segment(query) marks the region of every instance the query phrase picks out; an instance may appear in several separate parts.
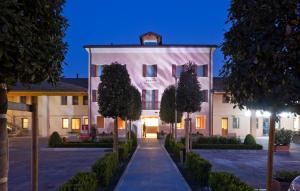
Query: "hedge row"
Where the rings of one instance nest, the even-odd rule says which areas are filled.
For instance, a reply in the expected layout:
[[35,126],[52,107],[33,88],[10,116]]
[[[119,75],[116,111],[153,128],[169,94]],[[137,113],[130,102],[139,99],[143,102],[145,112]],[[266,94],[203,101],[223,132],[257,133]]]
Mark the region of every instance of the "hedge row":
[[206,160],[202,158],[197,154],[192,152],[188,152],[190,153],[187,153],[187,159],[186,159],[184,167],[187,175],[191,180],[192,181],[197,183],[200,187],[204,187],[208,186],[209,177],[212,165]]
[[213,191],[254,191],[254,189],[252,188],[235,176],[233,174],[225,172],[212,172],[211,174],[210,172],[209,184],[212,190]]
[[[126,143],[119,145],[119,150],[118,154],[116,153],[109,153],[100,159],[95,162],[92,166],[92,172],[82,173],[78,173],[72,178],[68,181],[59,187],[59,191],[96,191],[99,185],[102,187],[107,187],[111,182],[116,173],[119,169],[120,163],[126,161],[128,158],[134,151],[137,146],[137,141],[136,137],[134,133],[132,133],[132,139]],[[85,144],[91,144],[90,142]],[[117,159],[119,154],[119,160]]]
[[196,143],[201,144],[241,144],[241,140],[238,138],[234,137],[230,137],[214,136],[207,137],[203,136],[199,136],[197,140],[196,139]]
[[180,143],[176,143],[173,138],[172,138],[170,134],[169,133],[166,137],[165,142],[165,147],[167,151],[168,151],[175,162],[180,162],[180,152],[182,151],[183,156],[185,155],[185,151],[184,144]]
[[85,142],[65,142],[67,143],[62,143],[51,147],[56,148],[112,148],[113,143],[101,143],[93,142],[95,143]]
[[194,144],[192,145],[193,149],[224,149],[241,150],[261,150],[263,148],[262,145],[257,144],[253,145],[241,144]]
[[80,172],[75,175],[75,176],[59,187],[59,191],[96,191],[98,184],[97,178],[95,173],[87,172]]

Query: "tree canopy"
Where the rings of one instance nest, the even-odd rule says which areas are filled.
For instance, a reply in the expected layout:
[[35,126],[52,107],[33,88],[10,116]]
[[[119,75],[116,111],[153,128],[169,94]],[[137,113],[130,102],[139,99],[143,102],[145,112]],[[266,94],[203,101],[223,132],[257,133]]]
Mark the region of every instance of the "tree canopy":
[[192,62],[188,62],[188,63],[184,65],[184,71],[181,73],[178,85],[176,98],[177,106],[178,111],[191,113],[192,112],[200,111],[201,109],[201,104],[203,100],[203,98],[200,85],[197,79],[197,76],[195,72],[195,66]]
[[256,1],[240,0],[236,0],[231,3],[229,11],[228,22],[231,26],[230,30],[225,33],[225,40],[222,46],[222,50],[225,56],[226,62],[220,75],[226,79],[227,91],[231,96],[231,102],[240,108],[248,107],[254,109],[261,109],[270,111],[276,113],[287,110],[299,112],[300,107],[300,21],[300,4],[299,0],[285,0],[281,1],[265,0]]
[[62,71],[62,65],[67,48],[67,44],[63,40],[67,26],[67,21],[62,15],[64,0],[58,0],[20,1],[2,0],[0,4],[0,24],[1,28],[0,39],[0,63],[1,67],[0,74],[0,80],[9,85],[16,83],[14,82],[31,83],[37,83],[46,80],[53,83],[57,81],[61,75]]
[[129,89],[130,97],[130,99],[128,103],[128,111],[126,116],[128,120],[138,120],[140,118],[142,107],[141,99],[141,95],[137,88],[135,86],[131,85]]
[[[162,95],[162,97],[160,107],[160,111],[159,115],[161,120],[167,123],[175,123],[175,87],[173,84],[165,89]],[[177,112],[177,123],[181,122],[182,114],[182,112]]]
[[116,119],[118,117],[125,118],[127,114],[128,109],[127,109],[130,98],[130,92],[128,91],[130,87],[130,79],[125,65],[122,65],[117,62],[115,62],[110,65],[108,65],[103,68],[103,72],[101,76],[101,81],[98,87],[98,99],[99,113],[105,117],[111,117]]

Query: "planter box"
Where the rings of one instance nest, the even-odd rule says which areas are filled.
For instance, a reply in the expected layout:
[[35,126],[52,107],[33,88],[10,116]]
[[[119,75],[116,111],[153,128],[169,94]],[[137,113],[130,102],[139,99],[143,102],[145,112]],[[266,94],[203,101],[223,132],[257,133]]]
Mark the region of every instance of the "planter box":
[[281,182],[275,179],[272,179],[272,186],[271,191],[288,191],[290,184],[289,182]]
[[289,152],[290,146],[291,145],[275,145],[274,148],[274,152]]

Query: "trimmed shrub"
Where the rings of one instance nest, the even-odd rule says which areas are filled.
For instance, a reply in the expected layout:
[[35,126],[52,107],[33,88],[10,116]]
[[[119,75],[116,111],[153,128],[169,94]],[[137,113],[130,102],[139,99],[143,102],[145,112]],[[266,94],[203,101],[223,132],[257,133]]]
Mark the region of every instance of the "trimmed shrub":
[[239,138],[233,137],[229,137],[215,136],[207,137],[201,136],[197,139],[196,143],[199,144],[241,144],[241,142]]
[[128,158],[130,151],[130,143],[125,143],[121,145],[119,145],[119,154],[118,152],[119,157],[119,161],[124,161]]
[[246,135],[246,136],[244,140],[244,144],[249,145],[256,145],[256,141],[254,137],[250,134]]
[[171,138],[172,140],[171,134],[167,134],[166,139],[165,137],[165,142],[164,147],[165,145],[166,150],[170,152],[170,148],[172,143],[171,142]]
[[238,144],[193,144],[193,149],[224,149],[241,150],[261,150],[263,148],[262,145],[257,144],[255,145]]
[[54,147],[63,143],[63,142],[59,134],[58,135],[58,131],[57,133],[56,131],[52,133],[48,141],[48,146],[50,147]]
[[98,160],[94,163],[92,167],[92,171],[96,174],[97,178],[101,185],[105,187],[105,186],[109,185],[110,182],[115,172],[118,167],[118,161],[117,154],[115,153],[110,153],[108,154],[107,154],[102,158]]
[[233,175],[233,174],[225,172],[213,172],[210,174],[209,183],[212,190],[213,191],[254,191],[254,189],[249,186],[238,178]]
[[[137,138],[136,134],[132,131],[130,131],[131,135],[130,133],[131,139],[130,139],[132,142],[132,147],[135,149],[137,146],[138,145]],[[128,131],[127,136],[128,138],[129,136],[128,137],[129,132]]]
[[300,171],[277,171],[275,174],[274,179],[275,179],[281,182],[287,182],[291,183],[297,176],[300,176]]
[[187,158],[185,162],[185,169],[189,178],[194,182],[195,182],[201,186],[202,187],[204,187],[208,186],[209,176],[211,169],[212,165],[206,160],[202,158],[197,154],[192,152],[188,152],[190,153],[187,153]]
[[275,130],[275,144],[278,145],[290,145],[292,139],[293,133],[291,130],[287,130],[282,128],[283,129],[277,130]]
[[83,172],[79,172],[69,180],[67,182],[60,186],[58,190],[61,191],[95,191],[97,190],[98,182],[95,173]]

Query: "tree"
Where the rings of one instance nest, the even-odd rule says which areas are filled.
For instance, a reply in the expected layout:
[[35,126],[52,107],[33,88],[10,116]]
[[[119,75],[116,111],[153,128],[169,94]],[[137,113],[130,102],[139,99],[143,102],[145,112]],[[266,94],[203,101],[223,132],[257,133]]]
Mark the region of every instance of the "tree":
[[[142,109],[141,96],[140,92],[138,90],[135,86],[131,85],[129,89],[130,97],[130,99],[128,103],[128,108],[127,112],[126,117],[129,121],[129,134],[128,132],[129,137],[128,137],[130,140],[131,130],[131,122],[139,119],[141,114]],[[127,132],[126,130],[126,134],[127,136]]]
[[[173,128],[173,124],[175,123],[175,128],[177,128],[176,125],[177,123],[181,122],[182,114],[182,112],[177,112],[177,122],[175,122],[175,100],[175,87],[173,84],[165,89],[162,95],[162,97],[160,107],[160,111],[159,115],[161,120],[167,123],[170,123],[171,125],[172,130]],[[176,132],[175,130],[172,134],[175,138],[177,137],[176,135],[174,136],[173,133],[176,134]]]
[[178,111],[187,113],[187,117],[185,121],[185,143],[186,151],[189,152],[190,148],[190,137],[189,135],[191,131],[191,125],[189,116],[190,114],[201,110],[201,104],[203,101],[203,99],[200,87],[195,71],[195,66],[192,62],[188,62],[184,67],[184,71],[181,73],[178,85],[177,92],[176,103],[177,101],[177,107]]
[[2,0],[0,4],[0,64],[0,128],[0,190],[7,190],[8,162],[8,144],[6,124],[7,122],[6,116],[7,110],[7,88],[17,82],[34,84],[47,80],[54,84],[59,78],[62,72],[62,67],[65,53],[67,49],[67,45],[63,40],[64,35],[67,27],[67,20],[61,15],[65,0],[59,0],[53,1],[49,0],[31,1],[20,1]]
[[300,0],[285,0],[281,1],[265,0],[256,1],[240,0],[232,1],[229,11],[228,21],[231,25],[230,30],[224,34],[225,39],[222,46],[222,50],[225,56],[225,61],[221,74],[226,80],[227,87],[226,90],[231,96],[231,102],[241,109],[246,107],[251,109],[266,110],[271,112],[269,134],[268,162],[267,183],[267,190],[270,190],[272,174],[275,120],[277,120],[277,114],[283,111],[291,111],[299,113],[300,107],[300,46],[299,42],[300,38]]
[[130,85],[130,79],[125,65],[122,65],[117,62],[115,62],[110,65],[104,67],[103,72],[101,76],[101,81],[98,87],[98,100],[99,112],[102,116],[106,117],[110,117],[114,119],[113,151],[118,153],[118,117],[123,119],[126,117],[128,104],[130,100],[130,95],[129,91]]

